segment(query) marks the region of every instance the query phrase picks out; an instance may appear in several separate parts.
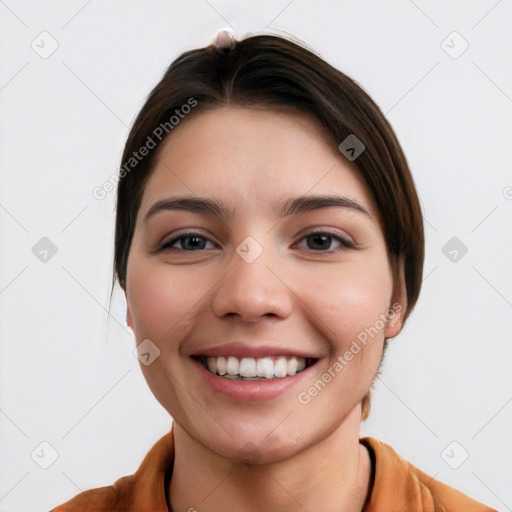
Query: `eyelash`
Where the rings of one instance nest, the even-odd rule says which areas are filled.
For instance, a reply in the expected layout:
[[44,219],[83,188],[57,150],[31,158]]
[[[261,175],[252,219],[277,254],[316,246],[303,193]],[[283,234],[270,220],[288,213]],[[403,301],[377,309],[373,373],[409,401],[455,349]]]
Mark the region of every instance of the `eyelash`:
[[[341,247],[336,249],[332,249],[325,251],[320,250],[316,251],[312,249],[310,251],[330,254],[333,252],[347,250],[356,248],[356,244],[343,238],[338,235],[328,231],[322,230],[317,231],[313,231],[303,236],[299,241],[315,235],[324,235],[332,238],[338,241]],[[173,249],[173,245],[180,240],[190,237],[195,237],[211,241],[201,233],[193,231],[187,231],[174,238],[173,239],[163,243],[156,252],[160,252],[169,249]],[[177,249],[186,252],[199,252],[206,249],[189,250]]]

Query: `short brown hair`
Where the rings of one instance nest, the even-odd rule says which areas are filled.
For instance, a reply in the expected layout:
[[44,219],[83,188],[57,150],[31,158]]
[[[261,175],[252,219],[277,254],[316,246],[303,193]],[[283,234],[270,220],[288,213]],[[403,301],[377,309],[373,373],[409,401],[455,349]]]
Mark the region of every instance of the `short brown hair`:
[[[403,258],[407,297],[407,307],[403,319],[404,323],[417,301],[422,283],[424,255],[424,231],[421,209],[411,173],[394,131],[377,105],[357,83],[301,44],[276,35],[257,35],[238,41],[232,51],[220,51],[213,45],[184,52],[172,62],[163,77],[149,95],[138,115],[130,132],[124,149],[117,191],[117,207],[115,227],[114,286],[116,275],[122,288],[126,289],[126,267],[137,215],[145,185],[154,167],[161,144],[171,133],[170,118],[193,98],[196,103],[189,116],[206,109],[225,105],[260,106],[271,108],[291,108],[297,111],[312,114],[337,145],[351,135],[363,142],[365,149],[354,162],[375,200],[379,213],[395,280],[397,276],[398,260]],[[156,145],[146,156],[127,167],[126,163],[133,158],[133,154],[147,143],[150,137]],[[366,420],[370,409],[370,391],[362,402],[362,417]],[[154,132],[158,126],[166,126],[166,135],[155,141]]]

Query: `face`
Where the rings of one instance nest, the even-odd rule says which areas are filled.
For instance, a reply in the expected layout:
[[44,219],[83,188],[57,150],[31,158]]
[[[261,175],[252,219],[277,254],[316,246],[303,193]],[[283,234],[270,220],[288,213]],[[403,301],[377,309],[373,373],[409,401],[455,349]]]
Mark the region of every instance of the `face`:
[[237,107],[224,107],[196,114],[182,122],[165,142],[142,198],[128,260],[126,282],[127,320],[137,339],[154,360],[140,366],[152,392],[169,414],[192,438],[221,456],[243,461],[249,446],[256,451],[260,462],[281,461],[318,443],[342,427],[369,389],[379,366],[384,338],[398,334],[405,306],[403,272],[399,283],[394,285],[377,209],[354,164],[347,161],[312,118],[303,114]]

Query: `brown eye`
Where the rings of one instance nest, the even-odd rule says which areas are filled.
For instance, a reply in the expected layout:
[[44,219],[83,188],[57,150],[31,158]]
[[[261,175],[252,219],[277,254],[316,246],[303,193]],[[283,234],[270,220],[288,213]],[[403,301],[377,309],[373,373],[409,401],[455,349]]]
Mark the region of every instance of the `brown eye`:
[[324,252],[331,250],[332,242],[333,238],[340,246],[333,251],[350,249],[355,247],[354,243],[333,233],[324,231],[315,231],[305,236],[300,240],[307,240],[307,248],[315,251]]

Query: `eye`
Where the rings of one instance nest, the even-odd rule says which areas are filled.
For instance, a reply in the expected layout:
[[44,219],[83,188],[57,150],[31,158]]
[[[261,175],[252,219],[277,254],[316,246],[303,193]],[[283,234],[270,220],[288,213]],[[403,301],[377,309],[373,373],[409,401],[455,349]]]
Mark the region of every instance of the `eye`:
[[192,231],[188,231],[181,234],[181,235],[163,243],[158,250],[161,251],[167,249],[174,248],[174,245],[179,242],[183,248],[177,250],[182,250],[190,252],[200,250],[207,248],[204,242],[210,241],[205,237],[201,233]]
[[[327,252],[331,250],[332,240],[333,238],[340,246],[333,251],[344,250],[355,248],[355,243],[336,234],[326,231],[313,231],[302,238],[301,240],[307,240],[307,247],[317,252]],[[312,243],[308,243],[310,239]]]
[[[326,231],[314,231],[301,238],[301,240],[308,240],[307,247],[317,252],[327,252],[332,251],[331,247],[333,238],[338,243],[339,247],[333,250],[345,250],[355,248],[355,243],[336,234]],[[158,250],[161,251],[168,249],[176,249],[190,252],[203,250],[208,248],[206,246],[208,242],[213,243],[206,237],[202,233],[194,231],[187,231],[172,239],[162,243]],[[181,248],[174,247],[177,243],[181,243]]]

